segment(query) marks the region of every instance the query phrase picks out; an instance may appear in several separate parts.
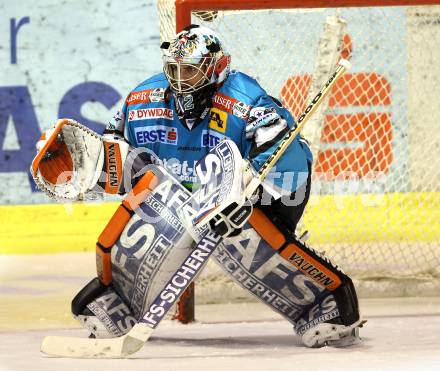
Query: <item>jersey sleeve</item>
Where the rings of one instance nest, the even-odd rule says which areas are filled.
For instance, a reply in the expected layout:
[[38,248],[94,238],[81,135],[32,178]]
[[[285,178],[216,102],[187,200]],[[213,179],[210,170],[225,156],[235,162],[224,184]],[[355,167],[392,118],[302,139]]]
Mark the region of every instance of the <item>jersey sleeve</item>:
[[108,123],[104,132],[104,135],[107,134],[113,135],[124,138],[127,143],[131,144],[128,138],[128,134],[127,130],[128,128],[126,124],[127,114],[127,105],[126,100],[122,106],[113,116]]
[[[285,134],[292,128],[296,126],[296,122],[288,110],[282,106],[280,102],[267,95],[258,98],[250,112],[246,124],[246,150],[245,155],[250,161],[254,168],[258,171],[274,150],[280,143]],[[306,182],[309,171],[309,165],[312,161],[312,154],[306,141],[299,136],[297,136],[280,158],[263,183],[264,188],[274,197],[278,198],[284,195],[289,195]]]

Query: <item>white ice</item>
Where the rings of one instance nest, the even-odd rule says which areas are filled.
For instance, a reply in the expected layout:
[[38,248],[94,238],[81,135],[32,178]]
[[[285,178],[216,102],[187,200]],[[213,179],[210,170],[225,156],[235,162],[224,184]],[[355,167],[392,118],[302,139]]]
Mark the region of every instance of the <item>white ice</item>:
[[[241,370],[398,370],[440,370],[440,314],[435,314],[384,316],[366,316],[368,322],[361,331],[362,344],[344,349],[329,348],[309,349],[300,345],[289,324],[283,320],[252,321],[252,311],[248,313],[250,322],[232,322],[200,323],[189,325],[183,325],[168,321],[162,324],[142,350],[129,359],[117,360],[86,360],[53,358],[39,353],[39,346],[43,337],[48,334],[53,335],[85,336],[84,331],[76,329],[65,330],[11,331],[0,333],[0,371],[19,370],[74,371],[87,370],[102,371],[143,370]],[[223,306],[211,305],[210,311],[222,310]],[[245,307],[249,309],[260,304],[252,304]]]
[[[90,277],[94,267],[75,260],[78,255],[71,255],[62,263],[40,264],[39,258],[22,257],[1,259],[0,300],[0,371],[84,371],[180,370],[237,370],[241,371],[278,370],[284,371],[323,370],[412,370],[440,370],[440,297],[412,298],[361,299],[362,314],[368,322],[360,332],[363,342],[359,345],[343,349],[330,348],[310,349],[303,347],[293,332],[291,325],[260,303],[243,303],[207,305],[197,305],[196,316],[199,322],[189,325],[184,325],[168,320],[162,323],[142,350],[128,359],[97,360],[52,358],[39,352],[41,341],[45,335],[66,335],[83,337],[88,335],[70,319],[69,304],[71,297]],[[27,259],[29,264],[25,270]]]

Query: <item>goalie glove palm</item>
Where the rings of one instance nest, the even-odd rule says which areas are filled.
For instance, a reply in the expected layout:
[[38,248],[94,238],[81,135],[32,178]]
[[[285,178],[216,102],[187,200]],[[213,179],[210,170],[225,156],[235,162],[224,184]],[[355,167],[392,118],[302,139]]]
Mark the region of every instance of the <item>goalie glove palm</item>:
[[108,140],[75,121],[68,119],[60,119],[53,128],[46,131],[36,145],[38,152],[32,163],[31,170],[32,175],[38,187],[49,196],[60,201],[73,201],[83,199],[87,196],[91,197],[96,193],[92,190],[96,185],[104,169],[105,173],[105,192],[110,193],[117,193],[122,177],[122,166],[128,151],[128,144],[120,140]]

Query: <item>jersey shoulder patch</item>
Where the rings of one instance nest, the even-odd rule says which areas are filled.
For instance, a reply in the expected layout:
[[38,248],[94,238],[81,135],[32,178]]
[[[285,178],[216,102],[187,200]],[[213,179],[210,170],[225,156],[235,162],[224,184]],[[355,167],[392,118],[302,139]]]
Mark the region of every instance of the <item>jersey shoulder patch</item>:
[[241,101],[233,97],[220,92],[217,92],[213,97],[213,108],[211,111],[215,109],[221,111],[231,114],[241,119],[247,120],[250,111],[252,106]]
[[163,73],[151,77],[140,84],[127,96],[126,101],[127,106],[138,104],[143,104],[153,102],[161,102],[165,101],[165,96],[168,85],[168,83]]

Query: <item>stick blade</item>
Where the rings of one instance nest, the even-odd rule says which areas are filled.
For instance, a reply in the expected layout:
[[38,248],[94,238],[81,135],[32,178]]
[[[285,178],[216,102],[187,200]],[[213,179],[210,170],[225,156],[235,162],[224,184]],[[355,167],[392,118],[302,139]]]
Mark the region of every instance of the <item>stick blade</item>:
[[124,358],[138,351],[143,346],[154,330],[143,324],[137,324],[125,335],[120,337],[108,339],[95,339],[70,337],[50,336],[44,338],[41,347],[41,352],[53,356],[72,358]]

